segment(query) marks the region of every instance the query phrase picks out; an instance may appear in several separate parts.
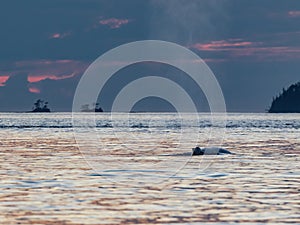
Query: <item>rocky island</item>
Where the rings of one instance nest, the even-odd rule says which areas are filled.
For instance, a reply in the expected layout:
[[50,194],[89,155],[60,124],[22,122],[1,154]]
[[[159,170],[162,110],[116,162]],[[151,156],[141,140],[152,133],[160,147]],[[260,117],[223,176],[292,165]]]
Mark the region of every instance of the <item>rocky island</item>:
[[34,104],[32,111],[29,112],[51,112],[49,108],[48,107],[48,102],[46,102],[40,99],[38,99]]

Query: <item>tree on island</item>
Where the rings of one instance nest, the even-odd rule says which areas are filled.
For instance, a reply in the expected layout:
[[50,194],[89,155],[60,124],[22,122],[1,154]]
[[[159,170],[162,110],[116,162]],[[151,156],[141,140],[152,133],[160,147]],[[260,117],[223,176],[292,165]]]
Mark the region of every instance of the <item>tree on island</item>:
[[273,99],[270,109],[267,111],[270,113],[300,113],[300,82],[297,83],[292,85],[286,90],[284,88],[281,93]]
[[34,104],[34,106],[31,112],[50,112],[50,109],[48,108],[48,104],[47,100],[46,102],[40,99],[38,99]]

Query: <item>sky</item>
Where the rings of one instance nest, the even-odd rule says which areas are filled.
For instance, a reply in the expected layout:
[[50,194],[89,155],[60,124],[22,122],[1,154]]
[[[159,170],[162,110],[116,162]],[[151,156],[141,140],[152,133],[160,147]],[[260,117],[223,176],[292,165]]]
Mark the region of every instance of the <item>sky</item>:
[[[228,112],[265,112],[272,100],[283,88],[300,81],[300,1],[293,0],[151,0],[8,0],[2,0],[0,7],[0,111],[30,111],[35,100],[41,98],[49,101],[49,105],[53,111],[70,111],[76,87],[84,72],[93,61],[106,52],[122,44],[142,40],[162,40],[176,43],[190,49],[205,61],[215,75],[223,91]],[[186,89],[200,110],[209,110],[202,92],[184,73],[170,66],[157,63],[146,63],[139,65],[131,65],[116,73],[105,87],[99,99],[100,105],[108,112],[116,95],[128,83],[142,76],[153,75],[165,77],[173,80]],[[142,100],[135,106],[135,110],[145,111],[149,110],[166,111],[173,109],[171,105],[162,99],[148,98]]]

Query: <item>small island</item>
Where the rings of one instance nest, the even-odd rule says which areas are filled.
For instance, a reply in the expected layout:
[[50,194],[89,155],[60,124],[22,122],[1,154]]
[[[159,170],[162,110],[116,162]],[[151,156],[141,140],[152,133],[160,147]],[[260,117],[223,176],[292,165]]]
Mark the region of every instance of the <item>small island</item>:
[[89,104],[82,105],[81,108],[81,112],[103,112],[103,110],[99,105],[101,104],[97,103],[94,103],[92,107],[91,109],[89,105]]
[[297,83],[292,85],[287,89],[288,90],[283,89],[282,93],[281,93],[273,99],[271,106],[268,111],[270,113],[300,113],[300,82]]
[[51,112],[49,108],[48,107],[48,102],[44,101],[40,99],[38,99],[34,104],[34,105],[31,112]]

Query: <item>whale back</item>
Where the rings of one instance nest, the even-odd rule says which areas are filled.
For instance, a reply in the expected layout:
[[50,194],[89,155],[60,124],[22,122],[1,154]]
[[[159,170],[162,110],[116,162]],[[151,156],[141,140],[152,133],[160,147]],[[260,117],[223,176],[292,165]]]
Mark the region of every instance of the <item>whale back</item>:
[[204,150],[204,154],[207,155],[218,155],[219,153],[220,148],[216,147],[210,147],[202,149]]
[[231,152],[225,149],[220,148],[219,150],[219,154],[233,154]]
[[212,147],[202,148],[202,149],[199,147],[195,147],[194,149],[193,147],[193,151],[192,155],[217,155],[228,154],[232,154],[231,152],[225,149],[217,147]]

